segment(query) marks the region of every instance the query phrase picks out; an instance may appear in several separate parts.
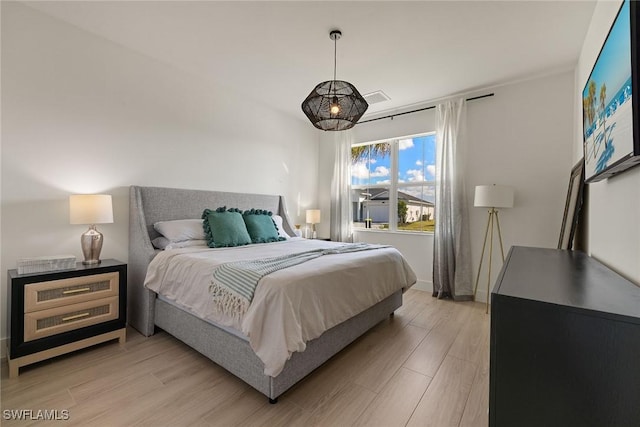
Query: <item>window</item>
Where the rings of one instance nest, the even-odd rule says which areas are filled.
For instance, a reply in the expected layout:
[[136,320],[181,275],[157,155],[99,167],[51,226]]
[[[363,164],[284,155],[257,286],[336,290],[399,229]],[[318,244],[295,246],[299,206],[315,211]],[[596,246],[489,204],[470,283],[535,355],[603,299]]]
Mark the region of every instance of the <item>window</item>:
[[413,136],[353,145],[351,154],[351,192],[353,212],[353,223],[355,228],[369,228],[381,230],[418,232],[434,232],[435,184],[435,132]]

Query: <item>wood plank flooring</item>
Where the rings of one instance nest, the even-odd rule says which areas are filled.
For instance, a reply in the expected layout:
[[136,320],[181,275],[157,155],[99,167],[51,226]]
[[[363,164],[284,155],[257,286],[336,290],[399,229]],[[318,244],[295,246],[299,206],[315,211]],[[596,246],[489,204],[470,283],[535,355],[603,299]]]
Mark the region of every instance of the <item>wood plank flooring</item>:
[[[23,368],[18,378],[8,379],[8,366],[3,362],[1,376],[2,426],[55,425],[75,426],[355,426],[486,427],[489,389],[489,316],[484,313],[485,306],[479,303],[438,300],[425,292],[410,289],[404,296],[404,304],[393,317],[382,322],[279,398],[279,404],[270,405],[265,397],[206,358],[164,332],[145,338],[132,329],[127,330],[127,343],[121,346],[114,341]],[[69,421],[17,420],[5,419],[5,410],[68,410]]]

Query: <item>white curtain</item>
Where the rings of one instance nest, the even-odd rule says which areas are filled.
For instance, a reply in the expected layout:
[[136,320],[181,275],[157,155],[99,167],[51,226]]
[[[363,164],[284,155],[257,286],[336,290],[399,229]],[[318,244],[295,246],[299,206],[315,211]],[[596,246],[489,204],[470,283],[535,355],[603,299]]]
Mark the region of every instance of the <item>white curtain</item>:
[[351,129],[346,131],[334,132],[334,148],[335,152],[333,176],[331,186],[330,236],[332,241],[347,242],[352,242],[351,220],[350,183],[351,147],[353,140],[353,135]]
[[436,134],[437,138],[436,169],[434,252],[433,267],[433,278],[434,296],[441,298],[449,297],[459,300],[473,299],[468,213],[464,174],[466,166],[464,136],[466,117],[466,106],[464,98],[460,98],[437,105],[436,114]]

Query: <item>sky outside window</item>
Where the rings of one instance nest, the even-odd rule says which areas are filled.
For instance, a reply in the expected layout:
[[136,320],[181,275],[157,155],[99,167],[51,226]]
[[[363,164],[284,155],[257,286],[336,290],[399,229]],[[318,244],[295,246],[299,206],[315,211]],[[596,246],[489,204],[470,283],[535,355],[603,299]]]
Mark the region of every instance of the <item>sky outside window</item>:
[[390,184],[391,170],[390,157],[388,150],[384,153],[380,153],[375,146],[379,146],[391,143],[382,143],[367,145],[362,148],[365,152],[360,157],[352,166],[351,171],[352,176],[351,185],[365,185],[386,184]]
[[[427,181],[435,181],[435,133],[418,137],[399,139],[398,144],[398,184],[403,185]],[[391,174],[390,154],[381,152],[375,148],[376,143],[364,147],[365,152],[352,166],[352,175],[351,184],[355,186],[370,185],[384,185],[390,183]]]
[[433,181],[435,178],[435,135],[432,134],[408,139],[402,139],[399,141],[398,168],[398,184],[408,184],[414,182]]

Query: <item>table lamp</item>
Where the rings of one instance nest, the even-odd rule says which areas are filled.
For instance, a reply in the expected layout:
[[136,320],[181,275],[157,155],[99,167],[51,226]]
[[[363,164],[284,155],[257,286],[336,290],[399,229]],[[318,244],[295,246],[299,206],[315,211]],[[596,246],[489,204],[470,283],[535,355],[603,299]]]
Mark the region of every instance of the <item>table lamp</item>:
[[70,214],[70,224],[85,224],[89,225],[89,229],[81,235],[81,245],[84,258],[83,265],[99,264],[101,262],[99,258],[103,243],[103,235],[96,228],[96,224],[113,223],[113,218],[112,199],[111,195],[71,195],[69,198]]
[[306,210],[306,222],[312,225],[312,237],[313,239],[317,238],[317,234],[315,224],[319,223],[320,221],[321,215],[321,211],[317,209],[312,209],[310,210]]

